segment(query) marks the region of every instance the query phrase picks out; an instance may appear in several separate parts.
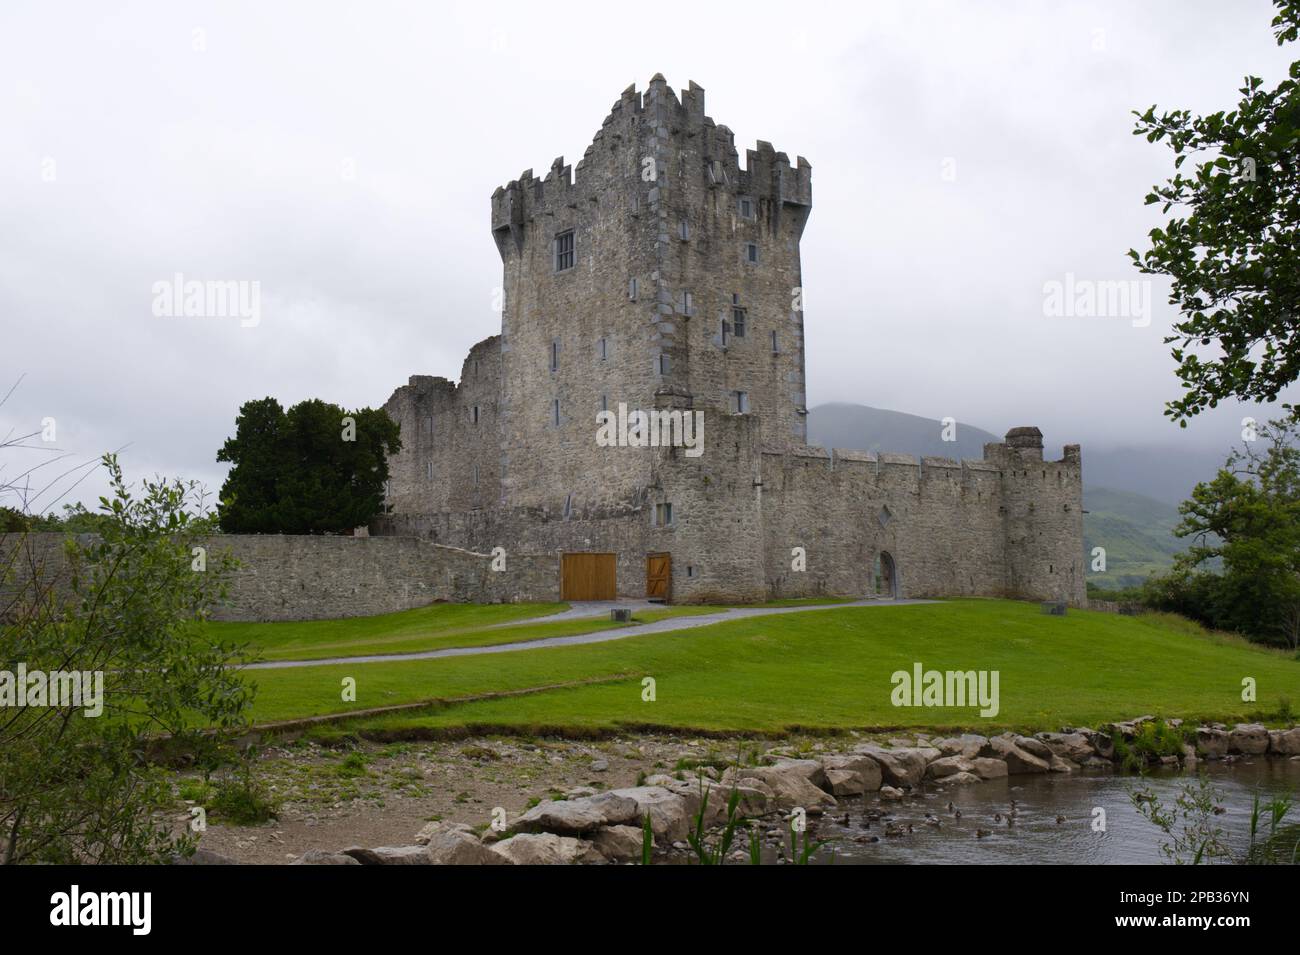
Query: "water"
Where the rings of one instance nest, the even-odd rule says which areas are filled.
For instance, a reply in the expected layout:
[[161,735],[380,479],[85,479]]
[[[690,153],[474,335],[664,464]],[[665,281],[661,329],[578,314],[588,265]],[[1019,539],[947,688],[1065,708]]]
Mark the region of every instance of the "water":
[[[1196,783],[1194,773],[1171,770],[1154,770],[1145,778],[1128,774],[1052,774],[1010,777],[977,784],[939,789],[928,785],[925,794],[899,802],[880,802],[877,796],[841,800],[841,808],[809,823],[814,840],[833,840],[836,864],[1132,864],[1168,862],[1160,843],[1169,841],[1162,831],[1137,813],[1128,794],[1144,784],[1154,790],[1164,806],[1170,806],[1186,782]],[[1232,764],[1205,761],[1199,765],[1222,796],[1218,802],[1226,811],[1214,819],[1233,848],[1241,851],[1247,844],[1252,800],[1258,790],[1262,801],[1288,794],[1298,803],[1285,822],[1300,823],[1300,760],[1257,758]],[[864,810],[876,808],[892,816],[896,824],[914,826],[911,834],[886,836],[884,818],[863,829]],[[1106,810],[1106,832],[1092,831],[1095,807]],[[1015,827],[1007,827],[1006,816],[1013,797],[1018,803]],[[927,812],[939,818],[942,827],[937,830],[923,824]],[[854,837],[879,836],[876,843],[858,843]],[[946,809],[949,800],[962,814],[960,820]],[[989,830],[990,835],[979,839],[977,829]],[[842,823],[846,810],[851,820],[846,828]],[[993,814],[1001,812],[1004,820],[996,822]]]

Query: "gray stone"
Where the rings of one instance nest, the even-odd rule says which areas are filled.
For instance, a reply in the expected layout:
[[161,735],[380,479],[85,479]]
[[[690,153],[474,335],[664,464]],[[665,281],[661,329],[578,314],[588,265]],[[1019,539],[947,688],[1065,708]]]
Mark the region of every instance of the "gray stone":
[[363,865],[432,865],[432,859],[426,847],[418,845],[408,846],[367,848],[356,846],[343,849],[342,853],[352,857]]
[[643,830],[632,826],[612,826],[596,830],[591,836],[591,840],[597,851],[607,860],[613,862],[624,862],[641,858],[643,845]]
[[495,852],[471,833],[460,829],[446,828],[433,834],[427,846],[427,851],[433,865],[487,865],[510,864],[510,859],[503,855]]
[[1229,744],[1230,752],[1248,755],[1260,755],[1266,753],[1269,748],[1269,734],[1266,728],[1261,724],[1237,724],[1229,734]]
[[343,853],[329,852],[313,848],[308,850],[290,864],[295,865],[359,865],[361,864],[355,857]]
[[1269,738],[1269,752],[1280,755],[1289,755],[1300,754],[1300,726],[1285,730],[1270,730],[1268,734]]
[[519,865],[564,865],[605,861],[605,859],[590,841],[547,833],[520,833],[493,845],[489,850],[502,856],[510,862]]

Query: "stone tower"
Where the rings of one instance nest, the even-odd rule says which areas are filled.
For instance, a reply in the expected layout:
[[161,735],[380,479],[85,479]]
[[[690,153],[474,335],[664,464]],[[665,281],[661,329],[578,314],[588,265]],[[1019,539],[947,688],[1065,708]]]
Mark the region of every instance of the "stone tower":
[[596,445],[596,414],[602,410],[680,408],[751,414],[759,423],[765,445],[802,445],[806,436],[803,334],[799,242],[811,207],[810,166],[759,142],[741,167],[732,132],[705,115],[704,89],[693,83],[678,97],[658,74],[643,95],[630,86],[614,105],[582,159],[572,168],[557,158],[543,179],[527,171],[492,195],[492,231],[504,265],[501,374],[502,497],[516,505],[552,508],[576,495],[585,509],[613,505],[652,483],[653,455],[626,455]]

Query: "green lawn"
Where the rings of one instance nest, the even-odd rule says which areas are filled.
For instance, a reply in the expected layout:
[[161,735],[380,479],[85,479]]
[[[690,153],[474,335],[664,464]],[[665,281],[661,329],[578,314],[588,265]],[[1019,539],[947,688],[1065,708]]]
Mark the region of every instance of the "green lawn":
[[[629,637],[607,643],[420,661],[319,666],[248,673],[260,688],[253,718],[266,721],[584,681],[591,684],[508,698],[460,703],[366,720],[366,727],[518,731],[656,728],[726,732],[779,732],[792,729],[915,727],[1054,729],[1064,724],[1090,724],[1148,713],[1192,719],[1236,719],[1258,710],[1276,711],[1281,697],[1300,702],[1300,661],[1206,632],[1184,622],[1073,611],[1062,619],[1041,614],[1037,605],[1010,601],[962,600],[935,604],[828,609],[741,620],[675,633]],[[992,720],[981,718],[975,709],[901,708],[891,705],[891,673],[911,669],[915,661],[929,669],[996,670],[1000,673],[1000,713]],[[1241,702],[1241,680],[1249,676],[1257,680],[1259,704]],[[357,702],[340,702],[341,679],[356,679]],[[642,702],[642,677],[655,678],[657,701]]]
[[[569,609],[566,603],[483,604],[479,605],[441,603],[411,610],[375,616],[312,621],[268,623],[209,622],[208,635],[228,643],[247,644],[253,657],[266,660],[306,660],[377,654],[391,654],[519,642],[536,639],[592,632],[626,626],[611,621],[608,615],[547,622],[547,616]],[[653,622],[666,617],[707,613],[718,609],[703,607],[665,607],[636,613],[634,624]]]

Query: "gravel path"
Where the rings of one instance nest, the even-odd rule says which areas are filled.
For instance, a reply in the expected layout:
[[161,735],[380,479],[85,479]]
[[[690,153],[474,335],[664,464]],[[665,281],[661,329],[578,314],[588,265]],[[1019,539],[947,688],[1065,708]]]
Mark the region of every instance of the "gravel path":
[[[850,607],[891,606],[932,603],[936,601],[905,599],[889,600],[870,599],[844,603],[779,607],[734,608],[708,614],[667,618],[649,623],[587,633],[537,639],[513,643],[401,653],[337,657],[308,660],[265,661],[246,665],[243,669],[276,669],[326,665],[423,660],[459,656],[498,653],[612,641],[640,635],[672,632],[746,618],[820,610],[839,609]],[[601,609],[629,606],[625,603],[602,602],[575,606],[564,613],[537,618],[546,622],[592,615]]]

